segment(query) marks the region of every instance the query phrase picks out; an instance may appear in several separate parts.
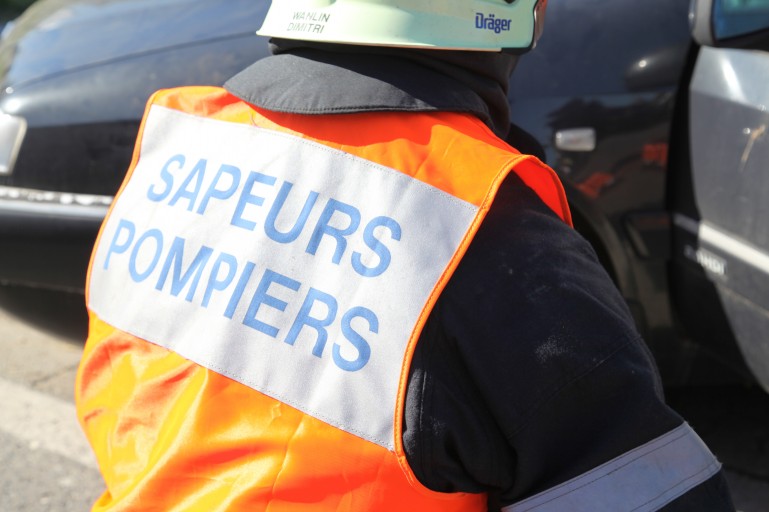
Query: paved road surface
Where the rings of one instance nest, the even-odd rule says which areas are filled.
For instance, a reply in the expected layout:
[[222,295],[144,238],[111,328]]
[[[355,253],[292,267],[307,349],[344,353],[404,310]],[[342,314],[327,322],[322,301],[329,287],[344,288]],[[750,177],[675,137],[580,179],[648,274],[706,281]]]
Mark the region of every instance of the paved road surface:
[[[76,299],[72,296],[66,301],[52,302],[47,294],[8,294],[6,290],[0,290],[0,426],[0,512],[70,512],[87,511],[104,488],[93,457],[77,422],[72,400],[74,376],[82,348],[82,332],[83,316],[71,317],[78,312]],[[58,332],[52,333],[22,322],[10,312],[22,307],[31,313],[28,318]]]
[[[82,297],[61,295],[0,287],[0,429],[0,512],[71,512],[86,511],[103,490],[103,484],[90,451],[76,421],[72,396],[72,387],[85,333],[85,317]],[[724,464],[738,508],[743,512],[769,512],[769,395],[757,389],[728,387],[668,390],[669,402],[687,418]]]

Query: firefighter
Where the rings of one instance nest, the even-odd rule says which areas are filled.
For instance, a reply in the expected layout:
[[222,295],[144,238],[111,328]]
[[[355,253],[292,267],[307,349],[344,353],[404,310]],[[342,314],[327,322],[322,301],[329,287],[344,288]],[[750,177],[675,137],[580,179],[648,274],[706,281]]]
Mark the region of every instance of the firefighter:
[[572,229],[568,205],[557,175],[537,158],[519,150],[526,139],[509,136],[508,79],[519,55],[534,47],[542,28],[547,0],[283,0],[272,3],[259,34],[269,36],[272,53],[218,87],[187,87],[156,92],[147,106],[131,167],[96,242],[87,285],[90,330],[76,384],[79,417],[98,459],[108,489],[93,507],[98,511],[568,511],[732,511],[720,464],[685,421],[664,404],[657,371],[626,306],[587,242]]

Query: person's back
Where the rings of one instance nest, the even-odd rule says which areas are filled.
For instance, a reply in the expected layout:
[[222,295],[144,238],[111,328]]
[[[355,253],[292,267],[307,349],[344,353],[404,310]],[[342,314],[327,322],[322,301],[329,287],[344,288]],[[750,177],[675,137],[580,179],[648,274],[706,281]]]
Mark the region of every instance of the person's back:
[[94,510],[513,510],[732,510],[719,464],[688,426],[662,402],[656,371],[623,301],[584,240],[571,228],[568,207],[558,179],[543,163],[508,146],[507,79],[519,54],[535,44],[545,1],[362,1],[284,0],[273,4],[261,32],[272,37],[273,57],[258,62],[220,87],[197,87],[158,92],[150,101],[131,169],[99,236],[89,274],[88,303],[92,323],[78,378],[78,411],[109,487]]

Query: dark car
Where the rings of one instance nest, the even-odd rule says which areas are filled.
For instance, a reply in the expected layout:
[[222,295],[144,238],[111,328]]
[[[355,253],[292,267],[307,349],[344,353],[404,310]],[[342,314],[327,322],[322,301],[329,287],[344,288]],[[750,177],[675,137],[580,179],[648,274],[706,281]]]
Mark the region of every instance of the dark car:
[[[521,58],[509,94],[513,122],[536,139],[539,153],[560,173],[571,201],[576,227],[591,243],[627,301],[669,384],[753,375],[769,390],[769,354],[748,372],[743,354],[755,354],[745,347],[766,341],[766,328],[746,338],[736,337],[729,311],[713,287],[719,264],[696,236],[685,240],[692,205],[694,184],[689,157],[689,86],[700,50],[689,35],[689,0],[651,0],[641,3],[628,0],[550,0],[544,37],[535,51]],[[40,0],[19,19],[0,46],[0,111],[0,196],[0,278],[2,282],[83,292],[87,262],[97,228],[128,166],[145,101],[154,89],[187,84],[221,84],[226,78],[267,53],[266,41],[254,35],[270,2],[249,0]],[[755,303],[767,315],[767,287]]]
[[[675,250],[678,256],[673,285],[682,320],[687,325],[698,324],[697,337],[720,335],[736,339],[746,362],[765,388],[769,388],[769,133],[769,0],[696,0],[692,14],[695,39],[702,45],[688,84],[688,139],[683,143],[690,148],[690,158],[677,162],[685,179],[679,186],[679,200],[673,212]],[[708,309],[714,302],[722,307],[710,313]],[[692,262],[703,269],[699,272],[692,271]]]
[[0,146],[0,281],[82,292],[86,268],[95,234],[130,161],[139,124],[148,97],[156,89],[185,84],[219,84],[267,52],[266,41],[255,34],[270,2],[247,0],[43,0],[35,3],[16,21],[0,46]]

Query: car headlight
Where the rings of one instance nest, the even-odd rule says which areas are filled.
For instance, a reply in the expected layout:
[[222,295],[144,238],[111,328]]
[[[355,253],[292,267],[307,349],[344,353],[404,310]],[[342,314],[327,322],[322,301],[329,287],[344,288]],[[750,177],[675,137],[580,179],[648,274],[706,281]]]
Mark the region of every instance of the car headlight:
[[0,176],[6,176],[12,173],[19,151],[27,129],[27,121],[23,118],[3,113],[0,113]]

